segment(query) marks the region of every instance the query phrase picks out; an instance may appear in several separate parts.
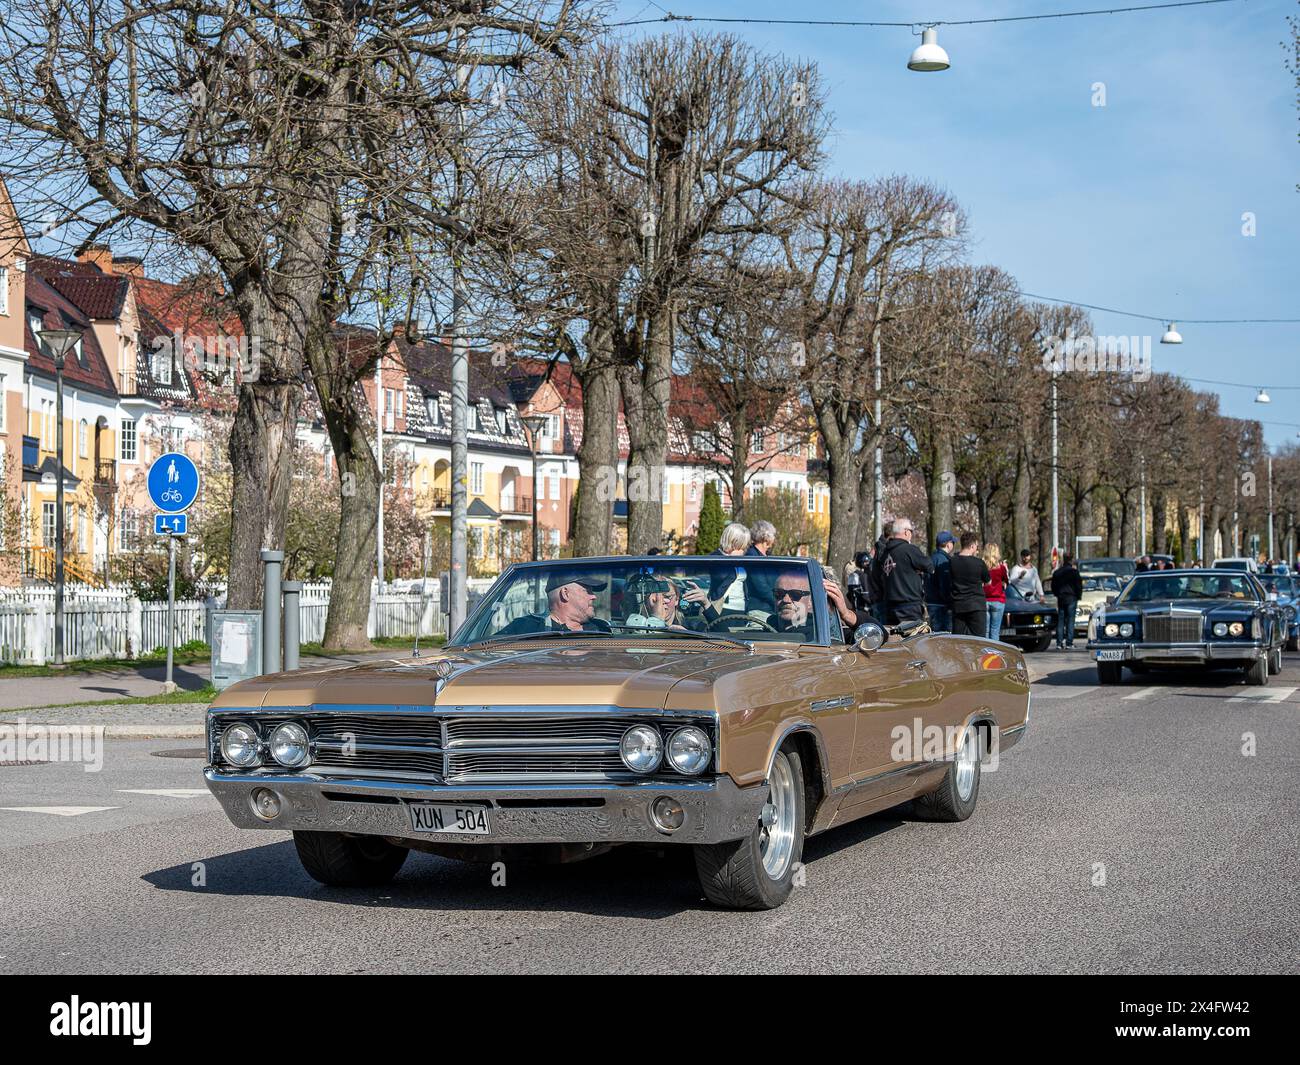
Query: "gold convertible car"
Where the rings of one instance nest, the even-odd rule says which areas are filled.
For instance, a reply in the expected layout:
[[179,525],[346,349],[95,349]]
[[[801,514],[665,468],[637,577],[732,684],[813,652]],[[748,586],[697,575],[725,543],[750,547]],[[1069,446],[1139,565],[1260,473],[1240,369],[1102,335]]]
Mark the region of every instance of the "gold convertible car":
[[873,621],[848,629],[855,617],[813,560],[658,555],[526,563],[512,567],[490,588],[448,646],[426,656],[265,676],[226,689],[209,709],[207,784],[237,827],[290,830],[307,873],[326,885],[369,886],[390,880],[413,848],[465,860],[581,858],[624,843],[691,845],[704,894],[722,906],[763,910],[781,904],[798,881],[805,838],[908,800],[927,818],[961,822],[975,809],[982,772],[1023,735],[1029,716],[1029,683],[1021,652],[980,638],[931,633],[922,625],[888,632]]

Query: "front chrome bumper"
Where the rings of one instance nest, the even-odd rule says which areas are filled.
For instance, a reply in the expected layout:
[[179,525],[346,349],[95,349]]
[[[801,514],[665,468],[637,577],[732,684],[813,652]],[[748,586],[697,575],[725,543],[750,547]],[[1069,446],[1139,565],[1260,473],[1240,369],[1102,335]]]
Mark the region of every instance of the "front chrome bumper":
[[1091,653],[1106,650],[1122,650],[1126,653],[1121,661],[1135,661],[1171,659],[1208,662],[1217,661],[1249,661],[1257,658],[1264,653],[1264,645],[1251,641],[1233,641],[1172,644],[1147,644],[1125,643],[1121,641],[1088,641],[1087,650]]
[[[236,827],[287,830],[329,831],[467,844],[626,842],[714,843],[743,838],[754,829],[768,794],[765,784],[741,789],[727,776],[689,782],[656,782],[454,786],[323,776],[307,772],[288,774],[234,773],[207,766],[203,772],[208,786]],[[414,832],[407,804],[416,802],[487,806],[490,810],[491,835]],[[687,813],[683,825],[673,833],[664,833],[650,820],[650,804],[662,795],[676,799]],[[269,788],[281,798],[281,812],[274,820],[265,820],[254,811],[251,795],[256,788]]]

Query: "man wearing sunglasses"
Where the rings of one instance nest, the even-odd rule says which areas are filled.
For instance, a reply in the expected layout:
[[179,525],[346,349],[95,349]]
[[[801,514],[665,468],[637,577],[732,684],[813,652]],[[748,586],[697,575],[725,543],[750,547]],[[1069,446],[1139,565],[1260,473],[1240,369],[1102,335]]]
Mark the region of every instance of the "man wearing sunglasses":
[[779,632],[798,631],[807,641],[813,638],[814,620],[812,616],[812,602],[810,588],[806,573],[788,572],[782,574],[775,583],[774,592],[776,611],[772,621],[773,627]]

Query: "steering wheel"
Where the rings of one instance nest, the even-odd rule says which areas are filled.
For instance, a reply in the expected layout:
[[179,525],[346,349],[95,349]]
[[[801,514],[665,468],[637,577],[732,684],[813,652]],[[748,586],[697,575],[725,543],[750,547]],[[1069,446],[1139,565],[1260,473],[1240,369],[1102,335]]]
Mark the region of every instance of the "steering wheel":
[[774,633],[779,632],[772,625],[747,613],[737,612],[727,612],[720,615],[712,620],[705,623],[705,631],[715,631],[715,627],[725,621],[732,620],[745,621],[749,627],[757,627],[762,630]]

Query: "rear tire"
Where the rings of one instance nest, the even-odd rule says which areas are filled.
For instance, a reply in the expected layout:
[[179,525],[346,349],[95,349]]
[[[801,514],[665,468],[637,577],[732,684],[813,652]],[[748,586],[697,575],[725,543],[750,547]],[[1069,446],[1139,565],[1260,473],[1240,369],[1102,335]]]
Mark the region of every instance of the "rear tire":
[[1053,637],[1049,635],[1041,638],[1027,649],[1033,652],[1040,653],[1045,652],[1050,648],[1053,641]]
[[936,789],[917,798],[912,805],[916,813],[928,820],[947,822],[959,822],[968,819],[974,811],[978,797],[981,772],[981,757],[983,750],[982,733],[979,727],[972,725],[967,727],[960,746],[941,783]]
[[1245,681],[1248,685],[1257,686],[1264,686],[1268,685],[1269,674],[1268,661],[1269,655],[1265,654],[1256,658],[1245,670]]
[[1300,636],[1294,635],[1289,635],[1286,641],[1285,648],[1287,652],[1295,652],[1300,649]]
[[340,887],[370,887],[385,884],[392,880],[407,858],[409,850],[375,836],[349,836],[339,832],[293,831],[294,841],[301,863],[312,878],[323,884]]
[[742,839],[723,843],[698,845],[693,848],[699,882],[706,897],[716,905],[733,909],[756,910],[773,909],[782,904],[792,892],[794,875],[801,861],[805,830],[805,787],[800,756],[791,743],[777,751],[769,778],[769,797],[759,821],[749,835]]
[[1100,685],[1117,685],[1122,683],[1123,677],[1123,664],[1118,662],[1099,662],[1097,664],[1098,680]]

